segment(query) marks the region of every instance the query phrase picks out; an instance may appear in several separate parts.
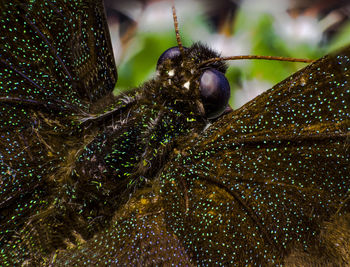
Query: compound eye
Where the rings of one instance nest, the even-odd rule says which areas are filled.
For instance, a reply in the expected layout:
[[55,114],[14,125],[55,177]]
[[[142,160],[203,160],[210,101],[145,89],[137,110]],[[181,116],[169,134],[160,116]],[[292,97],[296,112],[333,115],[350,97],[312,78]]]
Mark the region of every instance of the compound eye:
[[[178,47],[176,46],[174,47],[172,47],[164,51],[159,58],[157,62],[157,68],[167,59],[172,59],[180,55],[181,53]],[[185,46],[184,49],[186,49]]]
[[230,96],[230,87],[228,82],[224,74],[215,69],[211,69],[211,68],[204,71],[200,77],[199,81],[200,83],[200,91],[203,105],[208,119],[213,119],[219,117],[225,110],[228,105],[228,103]]

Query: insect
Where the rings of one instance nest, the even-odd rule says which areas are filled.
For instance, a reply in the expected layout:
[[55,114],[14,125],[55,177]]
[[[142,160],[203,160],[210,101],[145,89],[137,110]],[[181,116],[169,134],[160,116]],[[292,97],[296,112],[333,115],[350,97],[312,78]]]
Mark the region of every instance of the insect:
[[140,87],[115,97],[111,92],[117,79],[116,71],[101,1],[32,1],[1,2],[0,76],[1,130],[0,147],[1,186],[0,203],[0,261],[2,266],[27,265],[75,266],[86,265],[178,265],[287,264],[346,264],[350,261],[349,170],[350,89],[348,84],[350,48],[322,58],[273,87],[238,110],[227,112],[229,86],[224,74],[226,67],[221,60],[210,60],[219,56],[215,52],[198,43],[186,49],[179,44],[160,55],[157,66],[158,76]]

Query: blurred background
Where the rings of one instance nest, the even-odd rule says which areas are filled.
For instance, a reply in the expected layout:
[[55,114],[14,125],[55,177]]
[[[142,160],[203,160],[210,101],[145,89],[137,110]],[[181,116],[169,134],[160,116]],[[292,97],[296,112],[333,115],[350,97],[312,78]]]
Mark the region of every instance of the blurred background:
[[[350,1],[346,0],[185,0],[177,0],[175,4],[183,45],[188,46],[199,41],[220,52],[222,56],[245,55],[267,55],[316,59],[350,43]],[[168,0],[105,0],[105,4],[119,76],[115,93],[138,86],[155,75],[156,62],[163,51],[168,48],[176,45],[176,41],[171,8],[172,2]],[[226,76],[230,82],[232,93],[230,104],[235,109],[290,75],[306,64],[274,61],[253,60],[228,62],[230,66]]]

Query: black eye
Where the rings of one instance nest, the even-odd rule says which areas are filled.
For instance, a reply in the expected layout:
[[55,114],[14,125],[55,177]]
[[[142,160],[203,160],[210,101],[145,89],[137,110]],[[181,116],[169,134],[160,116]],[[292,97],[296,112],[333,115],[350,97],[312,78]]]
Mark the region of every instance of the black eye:
[[[175,57],[180,55],[181,53],[178,47],[176,46],[174,47],[172,47],[164,51],[159,58],[157,62],[157,70],[159,66],[159,65],[163,63],[166,59],[171,59]],[[188,49],[186,48],[184,47],[184,49]]]
[[230,96],[230,87],[228,82],[225,76],[220,72],[214,69],[208,69],[203,72],[200,78],[200,91],[202,100],[206,114],[209,119],[213,119],[221,115],[225,110],[228,104]]

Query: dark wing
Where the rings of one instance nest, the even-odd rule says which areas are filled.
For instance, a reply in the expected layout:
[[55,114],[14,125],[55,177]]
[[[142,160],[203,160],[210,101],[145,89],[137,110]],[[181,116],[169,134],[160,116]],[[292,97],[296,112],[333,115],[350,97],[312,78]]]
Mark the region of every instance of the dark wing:
[[[22,257],[26,258],[24,245],[15,250],[16,237],[25,236],[22,229],[40,219],[35,217],[39,210],[51,207],[55,200],[52,194],[55,182],[62,180],[71,173],[75,149],[82,143],[78,119],[89,111],[91,104],[112,91],[117,78],[114,61],[103,9],[102,1],[91,0],[68,1],[58,0],[47,1],[30,0],[26,1],[0,1],[0,156],[0,263],[9,262],[9,250],[14,260],[23,250]],[[26,240],[29,248],[31,240]]]
[[37,1],[4,1],[0,2],[1,14],[1,44],[0,64],[2,70],[1,75],[2,81],[7,80],[16,81],[16,91],[11,84],[1,86],[5,89],[1,94],[7,97],[20,97],[22,101],[35,100],[43,102],[54,101],[78,105],[83,101],[91,102],[113,90],[116,80],[116,69],[112,52],[110,40],[103,9],[102,1],[72,1],[68,3],[62,0],[52,1]]
[[[288,78],[271,89],[212,125],[200,138],[189,145],[166,170],[162,176],[163,185],[162,190],[164,198],[167,225],[171,228],[195,259],[203,264],[213,262],[249,264],[255,263],[266,264],[278,263],[294,249],[310,252],[313,247],[321,246],[319,234],[326,221],[330,221],[332,216],[340,216],[349,212],[350,204],[350,50],[349,47],[336,54],[324,57]],[[325,259],[331,255],[323,255]]]

